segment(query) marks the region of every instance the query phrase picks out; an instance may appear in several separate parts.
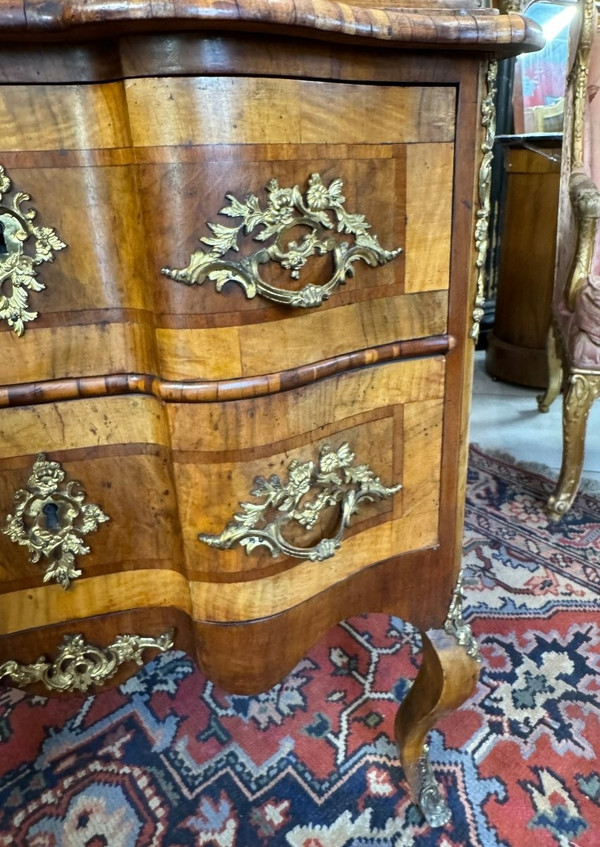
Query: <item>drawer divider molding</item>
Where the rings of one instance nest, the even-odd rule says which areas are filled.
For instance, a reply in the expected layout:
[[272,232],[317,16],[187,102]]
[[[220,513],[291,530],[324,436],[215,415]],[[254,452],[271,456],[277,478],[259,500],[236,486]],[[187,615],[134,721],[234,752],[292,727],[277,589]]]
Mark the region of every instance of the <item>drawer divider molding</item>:
[[67,400],[134,394],[148,394],[166,402],[191,403],[242,399],[267,395],[299,388],[329,377],[357,369],[393,361],[448,354],[456,345],[456,339],[450,334],[395,342],[346,354],[276,373],[222,380],[194,380],[184,381],[166,380],[154,375],[131,373],[61,379],[18,384],[0,387],[0,408],[59,402]]

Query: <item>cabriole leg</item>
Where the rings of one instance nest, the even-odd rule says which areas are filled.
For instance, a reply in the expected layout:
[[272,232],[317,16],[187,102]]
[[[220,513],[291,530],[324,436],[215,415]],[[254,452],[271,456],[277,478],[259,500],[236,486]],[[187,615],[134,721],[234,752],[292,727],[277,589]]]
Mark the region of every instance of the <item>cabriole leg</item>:
[[591,374],[573,371],[570,375],[568,388],[563,399],[563,450],[561,471],[555,490],[548,500],[547,511],[550,517],[556,520],[562,517],[570,508],[577,492],[582,470],[587,422],[591,405],[600,392],[600,374]]
[[556,336],[553,325],[551,324],[548,331],[546,348],[547,354],[548,376],[548,385],[544,394],[540,394],[537,398],[539,412],[548,412],[550,407],[560,392],[562,387],[563,373],[562,363],[560,358]]
[[438,788],[428,756],[427,735],[439,720],[456,709],[471,696],[476,686],[479,673],[479,652],[469,627],[462,619],[461,586],[459,582],[445,627],[441,629],[432,629],[423,634],[423,655],[420,670],[408,694],[398,710],[395,723],[395,735],[403,768],[413,796],[431,827],[443,826],[450,818],[450,811]]

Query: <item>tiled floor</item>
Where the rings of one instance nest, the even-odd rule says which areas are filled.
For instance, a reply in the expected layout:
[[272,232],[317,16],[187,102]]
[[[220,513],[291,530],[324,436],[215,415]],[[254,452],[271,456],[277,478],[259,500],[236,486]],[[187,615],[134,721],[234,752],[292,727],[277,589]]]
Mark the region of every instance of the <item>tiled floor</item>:
[[[501,451],[511,455],[518,461],[543,465],[551,470],[553,478],[557,478],[560,467],[562,432],[561,426],[562,398],[558,397],[547,414],[542,414],[537,411],[536,397],[539,391],[494,380],[487,374],[484,367],[485,353],[478,350],[475,359],[475,368],[470,441],[477,444],[484,450]],[[583,476],[594,481],[600,486],[600,399],[592,407],[588,423]]]

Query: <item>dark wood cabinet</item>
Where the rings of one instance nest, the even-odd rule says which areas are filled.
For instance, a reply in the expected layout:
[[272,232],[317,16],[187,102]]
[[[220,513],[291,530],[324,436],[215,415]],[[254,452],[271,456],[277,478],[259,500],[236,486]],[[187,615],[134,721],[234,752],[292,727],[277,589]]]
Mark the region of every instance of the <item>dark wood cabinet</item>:
[[539,388],[547,386],[546,340],[551,316],[551,303],[554,275],[561,151],[560,136],[545,138],[533,137],[528,141],[509,141],[503,151],[506,175],[506,193],[498,265],[498,281],[494,327],[489,335],[486,355],[486,369],[493,376],[511,383]]

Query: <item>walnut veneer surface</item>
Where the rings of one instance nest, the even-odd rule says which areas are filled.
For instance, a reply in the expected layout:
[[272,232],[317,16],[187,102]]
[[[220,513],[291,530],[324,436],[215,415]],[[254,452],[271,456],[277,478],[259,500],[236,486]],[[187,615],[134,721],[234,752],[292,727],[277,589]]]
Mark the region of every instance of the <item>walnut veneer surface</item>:
[[[93,682],[116,684],[135,671],[136,662],[171,644],[190,652],[213,679],[231,692],[254,693],[279,681],[329,626],[356,612],[383,611],[400,615],[424,632],[424,666],[399,714],[396,729],[406,775],[432,824],[445,819],[439,796],[427,803],[431,782],[423,742],[434,721],[468,697],[477,675],[476,649],[460,616],[460,562],[471,362],[478,313],[475,300],[484,251],[493,74],[488,60],[541,46],[539,31],[521,18],[457,3],[412,3],[410,12],[388,3],[339,3],[322,0],[111,4],[83,2],[0,2],[0,163],[6,171],[1,181],[0,472],[0,677],[37,693],[85,689]],[[257,534],[257,508],[270,497],[266,514],[277,540]],[[342,268],[321,305],[317,303],[337,261]],[[289,304],[290,291],[309,298],[302,308]],[[244,540],[236,514],[255,527]],[[208,279],[199,267],[212,250]],[[289,227],[273,247],[281,221]]]

